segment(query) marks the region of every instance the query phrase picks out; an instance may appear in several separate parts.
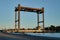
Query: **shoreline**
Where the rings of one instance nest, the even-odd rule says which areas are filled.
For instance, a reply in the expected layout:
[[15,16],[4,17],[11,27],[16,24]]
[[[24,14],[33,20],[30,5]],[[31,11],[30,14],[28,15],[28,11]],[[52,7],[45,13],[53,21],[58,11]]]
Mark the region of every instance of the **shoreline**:
[[[33,35],[27,35],[27,34],[23,34],[21,33],[21,34],[2,33],[2,34],[4,34],[3,36],[0,36],[0,39],[2,37],[4,38],[6,36],[6,38],[5,39],[7,38],[10,38],[11,39],[11,38],[15,40],[60,40],[60,38],[55,38],[55,37],[33,36]],[[6,36],[6,35],[9,35],[9,36]],[[0,35],[1,35],[1,32]],[[11,36],[11,37],[8,37]],[[15,37],[15,36],[17,36]],[[4,36],[5,35],[5,36]]]

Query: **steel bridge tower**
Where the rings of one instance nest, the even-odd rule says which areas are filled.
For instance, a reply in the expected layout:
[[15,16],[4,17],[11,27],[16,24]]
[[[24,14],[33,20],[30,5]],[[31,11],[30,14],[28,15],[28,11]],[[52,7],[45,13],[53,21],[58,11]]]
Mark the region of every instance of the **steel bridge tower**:
[[[44,29],[44,8],[41,8],[41,9],[40,8],[30,8],[30,7],[24,7],[24,6],[22,6],[20,4],[18,4],[18,7],[15,7],[15,29],[16,29],[17,25],[18,24],[18,32],[20,30],[20,11],[34,12],[37,13],[37,26],[39,28],[39,23],[43,23],[43,29]],[[42,18],[43,20],[42,21],[39,21],[39,14],[42,14]],[[17,17],[18,16],[18,17]],[[18,22],[18,23],[17,23]]]

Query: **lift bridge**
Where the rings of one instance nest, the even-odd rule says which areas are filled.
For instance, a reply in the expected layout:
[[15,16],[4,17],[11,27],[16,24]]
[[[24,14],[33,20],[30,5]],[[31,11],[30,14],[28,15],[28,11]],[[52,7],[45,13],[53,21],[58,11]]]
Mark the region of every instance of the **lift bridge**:
[[[40,29],[39,26],[40,28],[39,23],[43,23],[43,29],[44,29],[44,8],[43,7],[41,8],[33,8],[21,6],[19,3],[17,7],[15,7],[15,33],[16,31],[21,32],[35,32],[36,31],[40,32]],[[20,30],[20,11],[33,12],[35,12],[37,15],[37,25],[38,29],[36,30]],[[41,21],[39,21],[39,14],[42,14],[42,18],[43,20]],[[18,16],[18,17],[17,18],[17,16]],[[17,26],[17,25],[18,25],[19,26]],[[18,27],[18,30],[17,28]]]

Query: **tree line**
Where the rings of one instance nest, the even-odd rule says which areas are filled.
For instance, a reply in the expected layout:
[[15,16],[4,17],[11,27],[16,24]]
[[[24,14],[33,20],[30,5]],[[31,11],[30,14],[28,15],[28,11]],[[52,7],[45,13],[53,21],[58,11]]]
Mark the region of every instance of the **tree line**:
[[56,31],[56,32],[60,32],[60,26],[56,26],[52,25],[49,27],[45,27],[45,30]]

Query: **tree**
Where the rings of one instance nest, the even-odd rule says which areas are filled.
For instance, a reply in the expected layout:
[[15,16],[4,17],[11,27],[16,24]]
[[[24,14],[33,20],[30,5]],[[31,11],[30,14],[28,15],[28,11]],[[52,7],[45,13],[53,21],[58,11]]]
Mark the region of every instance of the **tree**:
[[53,25],[51,25],[49,29],[53,31],[55,30],[55,26]]
[[60,31],[60,26],[56,26],[56,31]]

